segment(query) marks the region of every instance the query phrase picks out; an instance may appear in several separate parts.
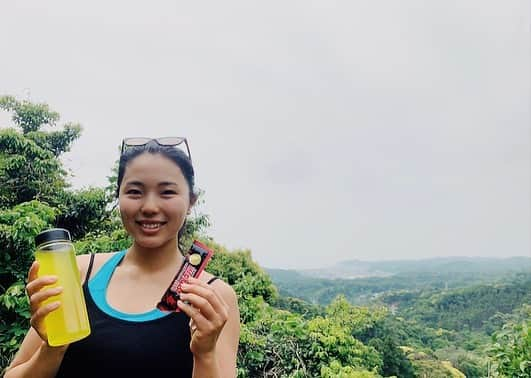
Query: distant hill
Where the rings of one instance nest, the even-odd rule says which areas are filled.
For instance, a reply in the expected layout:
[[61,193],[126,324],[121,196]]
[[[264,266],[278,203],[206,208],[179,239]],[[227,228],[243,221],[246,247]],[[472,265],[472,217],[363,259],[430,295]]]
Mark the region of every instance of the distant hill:
[[452,257],[420,260],[407,260],[368,262],[353,260],[343,262],[334,266],[310,270],[296,270],[266,269],[282,295],[300,298],[316,304],[327,304],[339,294],[344,295],[352,304],[361,304],[366,303],[385,293],[403,290],[413,291],[440,290],[462,288],[472,285],[484,284],[506,280],[517,274],[531,274],[531,258],[521,257],[514,257],[502,259],[488,258],[469,258]]
[[349,260],[338,263],[332,266],[315,269],[296,270],[266,269],[271,275],[280,278],[294,277],[302,276],[331,279],[349,279],[373,277],[384,277],[402,273],[497,273],[531,271],[531,257],[488,258],[484,257],[446,257],[444,258],[436,258],[416,260],[363,261],[359,260]]
[[379,298],[380,302],[394,308],[399,316],[409,319],[414,319],[435,329],[440,328],[457,331],[474,330],[480,330],[489,334],[494,330],[499,329],[505,322],[508,314],[525,305],[531,304],[531,274],[519,273],[502,283],[491,284],[473,285],[463,288],[449,290],[425,292],[415,292],[407,291],[385,294]]

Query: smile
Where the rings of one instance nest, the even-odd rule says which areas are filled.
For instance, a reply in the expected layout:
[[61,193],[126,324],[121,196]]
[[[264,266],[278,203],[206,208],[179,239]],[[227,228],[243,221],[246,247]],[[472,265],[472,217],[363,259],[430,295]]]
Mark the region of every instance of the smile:
[[136,223],[140,225],[143,228],[151,230],[155,230],[158,229],[166,223],[167,222],[147,222],[137,221]]

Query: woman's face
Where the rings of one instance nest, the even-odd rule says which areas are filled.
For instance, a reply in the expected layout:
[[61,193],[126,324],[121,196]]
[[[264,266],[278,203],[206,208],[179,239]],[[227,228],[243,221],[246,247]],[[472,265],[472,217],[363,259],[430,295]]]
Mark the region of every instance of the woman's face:
[[119,193],[119,204],[122,220],[125,228],[132,237],[137,245],[147,249],[158,248],[170,245],[177,246],[177,235],[184,222],[190,206],[190,189],[180,168],[171,160],[160,154],[143,153],[129,162],[125,170]]

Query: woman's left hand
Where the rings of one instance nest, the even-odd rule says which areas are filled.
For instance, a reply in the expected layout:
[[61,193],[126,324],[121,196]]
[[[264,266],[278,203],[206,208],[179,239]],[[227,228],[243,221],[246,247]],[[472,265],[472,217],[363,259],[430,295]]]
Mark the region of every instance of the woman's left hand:
[[191,336],[190,349],[195,357],[204,356],[215,353],[216,343],[219,336],[228,318],[228,311],[229,307],[220,295],[209,285],[195,278],[190,278],[187,284],[181,285],[182,291],[178,304],[179,308],[190,317],[190,328]]

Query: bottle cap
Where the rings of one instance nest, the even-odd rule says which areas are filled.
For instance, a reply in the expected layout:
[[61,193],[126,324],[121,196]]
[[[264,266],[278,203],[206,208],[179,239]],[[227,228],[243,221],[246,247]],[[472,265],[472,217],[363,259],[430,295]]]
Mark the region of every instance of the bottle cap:
[[61,228],[54,228],[42,232],[38,234],[35,238],[35,243],[37,246],[47,242],[58,241],[71,241],[71,237],[69,231],[65,229]]

